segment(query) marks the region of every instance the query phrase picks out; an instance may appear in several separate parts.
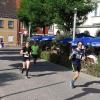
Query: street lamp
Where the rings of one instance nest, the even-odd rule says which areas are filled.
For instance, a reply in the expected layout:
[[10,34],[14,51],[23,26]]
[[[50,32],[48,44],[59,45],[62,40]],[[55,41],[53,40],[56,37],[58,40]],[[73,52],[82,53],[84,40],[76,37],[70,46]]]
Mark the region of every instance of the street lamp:
[[76,26],[76,22],[77,12],[77,8],[74,8],[74,15],[73,28],[73,42],[75,40],[75,36]]

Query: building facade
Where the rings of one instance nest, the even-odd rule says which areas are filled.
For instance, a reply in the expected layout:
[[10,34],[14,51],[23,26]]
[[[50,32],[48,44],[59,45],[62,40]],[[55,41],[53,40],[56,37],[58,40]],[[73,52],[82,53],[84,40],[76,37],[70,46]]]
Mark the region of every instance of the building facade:
[[0,38],[2,38],[4,43],[4,46],[16,46],[20,43],[18,43],[19,39],[19,21],[17,20],[16,13],[16,7],[17,9],[16,4],[17,4],[16,1],[18,0],[0,0]]
[[88,17],[87,21],[78,28],[80,30],[77,30],[81,33],[85,32],[83,31],[88,31],[89,32],[91,36],[96,36],[97,32],[100,32],[100,0],[93,0],[94,6],[95,4],[95,9],[87,15]]

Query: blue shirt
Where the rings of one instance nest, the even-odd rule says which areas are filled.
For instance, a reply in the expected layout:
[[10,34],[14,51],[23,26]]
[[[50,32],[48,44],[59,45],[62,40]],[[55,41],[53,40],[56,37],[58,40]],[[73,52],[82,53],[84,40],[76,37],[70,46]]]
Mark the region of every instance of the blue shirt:
[[76,49],[73,50],[71,55],[72,59],[72,63],[76,64],[80,64],[82,57],[86,56],[85,55],[85,52],[81,49],[76,48]]

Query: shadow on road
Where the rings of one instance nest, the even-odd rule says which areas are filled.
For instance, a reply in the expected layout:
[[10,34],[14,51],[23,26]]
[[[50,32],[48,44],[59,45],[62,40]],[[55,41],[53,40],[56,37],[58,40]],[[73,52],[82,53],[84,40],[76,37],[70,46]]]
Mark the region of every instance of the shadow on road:
[[2,55],[2,57],[0,57],[0,60],[7,60],[14,61],[18,61],[22,60],[22,57],[20,56],[13,56],[15,55],[11,56],[13,55],[5,56]]
[[19,74],[13,73],[0,73],[0,86],[8,85],[8,83],[7,82],[15,80],[17,80],[21,79],[21,76],[17,75]]
[[76,87],[87,87],[93,84],[100,84],[100,81],[91,81],[89,82],[88,82],[82,85],[76,85]]
[[[5,62],[6,64],[6,60],[10,61],[11,63],[10,65],[6,65],[8,67],[3,68],[3,67],[0,68],[0,86],[7,85],[8,85],[8,83],[9,81],[18,80],[22,78],[21,74],[17,74],[15,73],[19,71],[20,68],[21,70],[22,65],[21,60],[22,62],[22,58],[15,50],[14,52],[12,51],[6,52],[8,51],[3,51],[1,52],[0,50],[0,55],[1,53],[0,57],[1,61]],[[30,76],[30,72],[32,77],[40,77],[42,76],[56,74],[58,70],[59,71],[66,71],[65,68],[55,64],[50,63],[46,61],[40,61],[40,60],[34,65],[31,61],[31,66],[29,74]],[[35,74],[31,72],[40,72],[40,73]],[[19,60],[19,64],[18,62]],[[4,66],[3,64],[2,67],[3,66]]]
[[53,83],[51,84],[38,87],[37,87],[30,89],[26,90],[13,93],[5,95],[1,97],[0,96],[1,99],[5,97],[8,97],[14,95],[23,93],[32,91],[44,88],[56,85],[66,83],[63,81],[61,82]]
[[0,69],[0,72],[6,71],[10,71],[11,69],[11,71],[16,69],[20,69],[16,67],[17,68],[10,68],[4,69]]
[[5,51],[7,52],[3,51],[1,53],[0,51],[0,55],[3,55],[1,56],[6,55],[11,55],[18,54],[19,56],[19,52],[17,51]]
[[94,94],[97,93],[95,94],[99,93],[100,95],[100,89],[90,88],[83,88],[83,90],[82,88],[83,92],[74,96],[70,98],[64,100],[74,100],[75,99],[76,100],[82,97],[83,96],[85,96],[90,94]]
[[[74,100],[75,99],[76,100],[82,97],[83,96],[85,96],[90,94],[94,94],[97,93],[95,94],[99,93],[100,95],[100,89],[92,88],[83,88],[83,90],[82,88],[83,92],[72,97],[65,99],[66,100]],[[100,81],[90,81],[92,82],[88,82],[83,85],[79,85],[75,87],[87,87],[93,84],[100,84]]]
[[[39,62],[36,63],[38,64],[34,64],[31,62],[30,68],[30,72],[37,72],[50,71],[70,71],[64,67],[62,67],[58,65],[51,63],[50,63],[47,61],[42,61],[44,62],[39,61]],[[12,66],[12,67],[21,69],[22,65],[21,63],[14,63],[16,64],[12,64],[8,66]]]
[[31,75],[31,77],[39,77],[49,75],[56,74],[56,72],[48,72],[50,73],[39,74],[35,75]]
[[6,60],[15,61],[23,59],[22,58],[20,55],[19,50],[15,49],[3,49],[5,50],[0,50],[0,60]]

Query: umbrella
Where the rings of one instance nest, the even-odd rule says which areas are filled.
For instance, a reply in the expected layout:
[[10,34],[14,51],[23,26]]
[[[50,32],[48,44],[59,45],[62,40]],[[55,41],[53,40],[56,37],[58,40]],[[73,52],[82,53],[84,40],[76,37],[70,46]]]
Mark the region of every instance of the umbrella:
[[83,37],[81,38],[75,38],[74,42],[73,40],[72,42],[72,46],[76,46],[79,41],[81,42],[86,46],[91,44],[94,38],[90,37]]
[[68,37],[60,40],[57,41],[60,43],[66,44],[67,43],[72,41],[72,38]]
[[82,40],[85,46],[86,45],[91,45],[92,41],[93,43],[94,38],[90,37],[83,37]]
[[72,39],[72,46],[76,46],[79,41],[82,42],[83,42],[82,39],[83,38],[75,38],[74,42]]
[[45,35],[47,36],[43,36],[41,40],[42,41],[55,40],[55,36],[53,35]]
[[80,34],[76,34],[77,39],[78,38],[87,37],[93,37],[89,35],[84,33],[78,33]]
[[100,47],[100,37],[95,37],[97,38],[94,38],[91,44],[92,46],[96,47]]
[[42,36],[34,36],[29,40],[36,41],[40,41],[42,38]]

